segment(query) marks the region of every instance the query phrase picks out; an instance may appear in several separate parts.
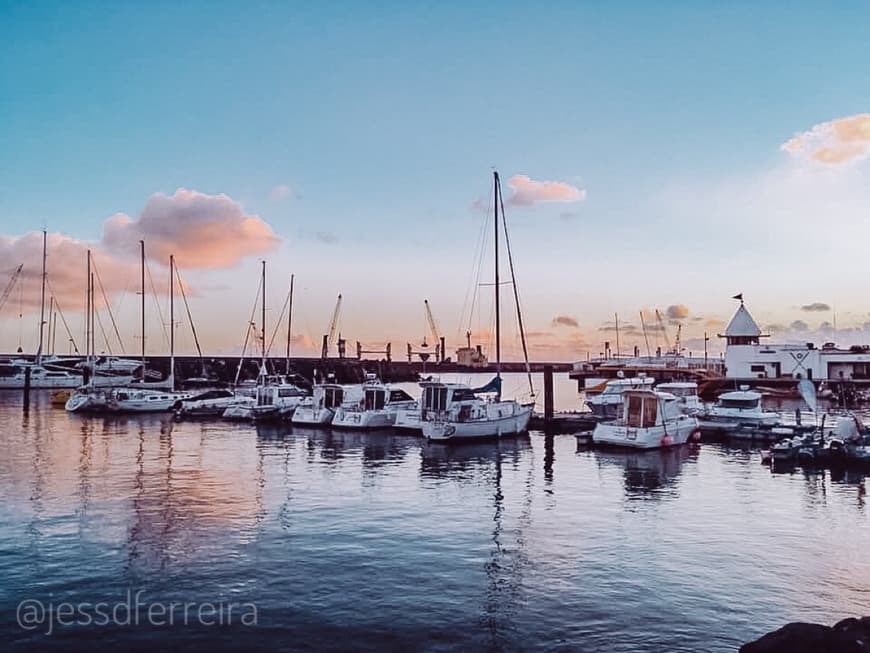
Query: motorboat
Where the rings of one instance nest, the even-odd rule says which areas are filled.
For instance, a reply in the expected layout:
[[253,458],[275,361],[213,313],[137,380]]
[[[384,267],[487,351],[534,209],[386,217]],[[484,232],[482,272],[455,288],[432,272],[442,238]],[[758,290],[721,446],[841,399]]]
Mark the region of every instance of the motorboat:
[[33,389],[61,389],[65,388],[72,389],[79,387],[82,383],[82,376],[69,371],[57,370],[50,369],[40,364],[29,364],[23,365],[5,366],[5,369],[0,369],[0,389],[23,389],[27,381],[27,375],[29,369],[29,386]]
[[356,406],[340,406],[336,408],[332,423],[333,427],[362,429],[381,428],[386,428],[394,425],[399,411],[405,409],[412,409],[416,404],[415,400],[406,392],[402,389],[389,384],[383,384],[377,378],[372,376],[363,384],[363,398]]
[[362,384],[343,385],[335,383],[324,383],[314,385],[312,396],[305,399],[299,404],[291,418],[292,424],[311,425],[327,425],[332,423],[336,410],[342,407],[356,406],[363,398]]
[[624,393],[623,411],[621,417],[611,422],[599,422],[594,429],[592,437],[593,443],[642,449],[651,449],[682,445],[692,438],[696,439],[700,437],[699,425],[696,417],[685,413],[682,408],[679,399],[674,395],[656,390],[645,389],[643,390],[629,390]]
[[310,396],[310,392],[299,384],[292,382],[289,376],[281,375],[261,375],[258,385],[251,388],[247,388],[237,395],[237,401],[228,403],[223,414],[224,419],[243,420],[251,419],[256,421],[269,420],[277,420],[290,418],[298,407]]
[[651,389],[655,382],[654,378],[641,375],[636,377],[626,378],[622,377],[608,381],[601,393],[589,397],[585,402],[592,412],[594,417],[601,420],[610,420],[617,419],[622,412],[623,400],[623,393],[628,390],[641,389]]
[[751,434],[756,430],[772,428],[779,423],[781,419],[779,413],[765,410],[761,407],[762,394],[756,391],[749,390],[747,386],[742,386],[740,390],[721,394],[715,404],[706,408],[699,416],[701,426],[705,429],[734,431],[736,435],[740,432]]
[[115,388],[108,392],[107,406],[109,412],[134,413],[166,412],[176,409],[182,405],[184,399],[190,398],[192,394],[185,392],[175,392],[145,389],[125,388]]
[[682,410],[689,414],[696,414],[702,410],[702,404],[698,395],[698,384],[694,382],[681,381],[679,382],[673,382],[661,383],[656,386],[656,390],[674,395],[677,398]]

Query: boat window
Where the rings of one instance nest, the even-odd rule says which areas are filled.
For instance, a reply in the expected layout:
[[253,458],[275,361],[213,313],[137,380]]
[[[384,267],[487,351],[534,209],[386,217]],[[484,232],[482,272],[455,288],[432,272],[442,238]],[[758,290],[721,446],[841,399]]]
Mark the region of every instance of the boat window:
[[642,421],[643,399],[641,396],[633,395],[628,397],[627,412],[627,425],[631,427],[642,427]]
[[758,399],[721,399],[721,405],[723,408],[750,409],[758,407]]
[[476,398],[473,391],[470,389],[462,388],[454,389],[453,394],[452,401],[464,401],[471,400]]
[[656,399],[649,397],[644,402],[644,408],[643,412],[644,416],[642,427],[650,427],[656,425],[658,403]]
[[278,390],[278,397],[291,397],[298,396],[302,393],[296,388],[282,388]]
[[385,404],[386,394],[384,390],[380,389],[366,390],[365,397],[365,410],[371,410],[382,409]]
[[413,401],[413,398],[407,393],[403,390],[392,390],[390,394],[390,402]]
[[424,408],[428,410],[444,410],[447,406],[447,397],[448,389],[443,386],[437,386],[433,387],[426,387],[423,394]]
[[331,409],[339,406],[342,404],[343,396],[343,388],[326,388],[324,392],[324,406]]

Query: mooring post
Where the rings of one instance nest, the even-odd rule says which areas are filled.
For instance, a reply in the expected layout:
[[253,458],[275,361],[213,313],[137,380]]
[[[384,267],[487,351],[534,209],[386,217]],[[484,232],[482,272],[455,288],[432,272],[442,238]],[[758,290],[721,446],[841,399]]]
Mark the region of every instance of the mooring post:
[[31,376],[31,369],[29,366],[24,369],[23,407],[26,412],[29,408],[30,402]]
[[553,404],[553,365],[546,365],[543,370],[544,378],[544,413],[545,429],[552,422],[554,413]]

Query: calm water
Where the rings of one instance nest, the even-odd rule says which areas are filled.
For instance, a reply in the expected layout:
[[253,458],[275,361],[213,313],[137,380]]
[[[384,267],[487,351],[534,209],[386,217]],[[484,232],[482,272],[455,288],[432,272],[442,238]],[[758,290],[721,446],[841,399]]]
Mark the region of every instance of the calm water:
[[[578,449],[571,435],[547,439],[540,434],[496,443],[459,446],[427,445],[418,437],[385,433],[346,433],[214,423],[174,423],[167,417],[81,418],[50,407],[46,395],[38,395],[27,416],[14,392],[0,396],[0,608],[3,644],[46,651],[118,644],[120,650],[252,650],[416,650],[727,651],[788,621],[800,619],[831,623],[847,615],[870,614],[870,530],[862,475],[831,477],[830,472],[776,474],[760,464],[759,451],[711,445],[643,454]],[[141,594],[140,623],[96,626],[41,624],[26,631],[15,622],[20,601],[125,604],[128,592]],[[148,605],[176,602],[255,605],[257,626],[241,624],[237,610],[230,625],[145,625]],[[577,400],[573,384],[560,380],[557,407],[570,408]]]

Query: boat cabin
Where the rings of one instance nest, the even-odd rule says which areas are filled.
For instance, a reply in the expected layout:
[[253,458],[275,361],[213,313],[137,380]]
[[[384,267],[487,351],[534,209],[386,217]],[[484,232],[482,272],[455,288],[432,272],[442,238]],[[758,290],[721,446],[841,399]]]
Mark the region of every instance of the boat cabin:
[[672,394],[650,390],[632,390],[624,392],[624,402],[623,419],[627,427],[634,428],[648,428],[662,424],[667,421],[677,418],[680,413],[678,398]]
[[478,398],[470,387],[459,384],[437,383],[428,383],[423,385],[422,405],[421,406],[423,416],[428,412],[438,412],[448,410],[454,403],[475,400]]
[[762,396],[760,393],[752,391],[736,391],[721,394],[719,397],[716,406],[720,408],[743,410],[754,410],[759,408]]
[[363,404],[364,410],[377,410],[382,409],[388,404],[392,404],[404,402],[414,402],[413,398],[403,390],[399,389],[392,389],[384,386],[378,387],[369,387],[365,389]]

